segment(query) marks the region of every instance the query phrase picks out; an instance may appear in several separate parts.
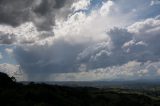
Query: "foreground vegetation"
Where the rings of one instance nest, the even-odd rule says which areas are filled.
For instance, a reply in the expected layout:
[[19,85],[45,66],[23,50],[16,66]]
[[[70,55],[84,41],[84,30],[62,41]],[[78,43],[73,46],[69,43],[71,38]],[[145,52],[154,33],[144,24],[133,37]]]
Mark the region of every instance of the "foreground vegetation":
[[13,78],[9,78],[6,74],[0,73],[0,106],[160,106],[160,100],[158,96],[146,95],[139,92],[133,92],[128,90],[108,89],[104,89],[88,87],[74,87],[60,86],[54,85],[40,84],[30,83],[26,85],[20,83],[16,83]]

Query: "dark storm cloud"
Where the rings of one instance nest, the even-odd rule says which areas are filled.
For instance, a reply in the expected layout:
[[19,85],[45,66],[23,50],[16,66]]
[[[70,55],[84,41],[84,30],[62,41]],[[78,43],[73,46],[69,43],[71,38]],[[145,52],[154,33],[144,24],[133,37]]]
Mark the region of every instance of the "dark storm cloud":
[[25,73],[27,73],[29,79],[32,80],[37,80],[36,77],[41,77],[38,79],[46,78],[52,73],[63,73],[65,70],[66,74],[67,72],[71,72],[78,71],[77,68],[76,60],[75,60],[77,55],[82,49],[82,45],[72,45],[68,43],[63,40],[59,40],[54,43],[55,44],[47,45],[49,44],[39,45],[36,44],[32,45],[19,45],[15,50],[15,55],[16,59],[20,64]]
[[2,32],[0,32],[0,44],[11,44],[15,43],[16,39],[16,36],[13,34],[6,34]]
[[[62,8],[66,5],[72,4],[72,1],[74,0],[65,1],[67,0],[0,0],[0,23],[3,24],[11,25],[11,26],[15,27],[21,24],[26,22],[31,21],[36,25],[38,30],[50,30],[53,25],[54,25],[55,15],[58,10]],[[67,9],[66,11],[68,11]]]
[[26,21],[27,21],[31,20],[29,18],[30,10],[29,12],[30,8],[31,4],[32,6],[33,0],[0,0],[0,22],[3,24],[7,24],[9,25],[16,26]]

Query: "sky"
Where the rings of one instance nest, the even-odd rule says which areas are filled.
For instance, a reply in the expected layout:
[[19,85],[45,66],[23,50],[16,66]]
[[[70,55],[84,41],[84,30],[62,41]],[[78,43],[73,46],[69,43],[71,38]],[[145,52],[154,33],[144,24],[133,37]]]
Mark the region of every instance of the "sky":
[[137,80],[159,80],[160,74],[160,0],[0,0],[0,72],[4,72],[14,77],[19,81],[111,81],[120,80],[124,81]]

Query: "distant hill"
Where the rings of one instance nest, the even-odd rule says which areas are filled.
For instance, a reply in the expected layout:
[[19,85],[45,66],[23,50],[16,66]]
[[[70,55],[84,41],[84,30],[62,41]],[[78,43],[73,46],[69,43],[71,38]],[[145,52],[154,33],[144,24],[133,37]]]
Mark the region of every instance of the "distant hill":
[[48,85],[43,83],[39,84],[32,82],[25,85],[20,83],[16,83],[12,78],[8,77],[8,75],[1,73],[0,74],[0,106],[160,106],[160,100],[158,96],[148,96],[141,93],[138,93],[126,90],[126,92],[114,89],[107,89],[88,87],[72,87],[53,85]]

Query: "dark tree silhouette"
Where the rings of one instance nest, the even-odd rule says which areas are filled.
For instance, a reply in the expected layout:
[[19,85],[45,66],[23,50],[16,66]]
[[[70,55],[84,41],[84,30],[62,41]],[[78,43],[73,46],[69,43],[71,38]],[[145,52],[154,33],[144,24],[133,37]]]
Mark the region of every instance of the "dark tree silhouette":
[[12,77],[11,79],[7,74],[0,72],[0,87],[4,87],[9,85],[12,84],[15,79],[15,78]]

